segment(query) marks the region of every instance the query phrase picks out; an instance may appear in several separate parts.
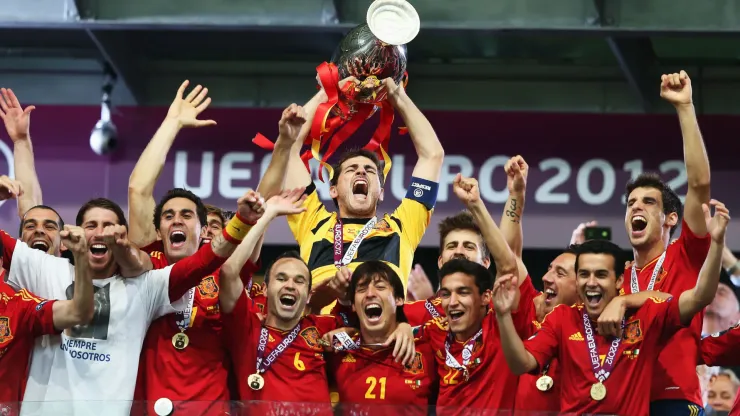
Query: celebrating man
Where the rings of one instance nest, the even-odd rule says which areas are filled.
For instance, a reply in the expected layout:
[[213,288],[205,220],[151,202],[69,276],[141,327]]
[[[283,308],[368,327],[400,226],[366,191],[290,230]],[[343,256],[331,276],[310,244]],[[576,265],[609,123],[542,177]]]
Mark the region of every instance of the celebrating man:
[[[559,305],[545,320],[540,331],[523,344],[519,338],[510,311],[516,299],[515,276],[498,281],[494,290],[494,301],[501,339],[507,362],[516,375],[540,370],[555,356],[559,360],[563,382],[568,388],[561,391],[561,412],[643,415],[649,412],[649,396],[645,394],[652,381],[653,362],[672,336],[684,325],[688,325],[700,310],[712,301],[719,279],[721,256],[729,214],[721,202],[711,201],[716,211],[709,230],[712,241],[710,251],[695,287],[681,293],[678,299],[663,300],[654,298],[622,320],[619,335],[611,340],[594,329],[607,305],[616,297],[623,283],[621,250],[611,242],[600,240],[588,241],[578,247],[576,262],[578,291],[583,304],[571,306]],[[624,307],[640,306],[627,301],[632,297],[624,297]],[[705,213],[709,216],[709,208],[705,206]]]
[[[414,168],[407,195],[393,213],[377,218],[377,207],[384,197],[383,165],[375,153],[365,150],[346,151],[334,166],[331,179],[330,194],[339,212],[329,212],[320,200],[310,175],[300,157],[300,149],[311,125],[311,120],[318,106],[328,99],[323,89],[305,105],[305,112],[298,106],[290,106],[282,116],[280,134],[267,172],[279,172],[284,175],[286,188],[306,187],[306,212],[288,217],[289,225],[301,249],[301,255],[311,268],[315,284],[334,276],[338,267],[348,267],[351,271],[365,260],[381,260],[389,264],[401,277],[405,285],[412,267],[413,255],[427,227],[436,199],[439,177],[444,155],[443,149],[431,125],[402,88],[387,78],[384,82],[388,92],[388,98],[405,122],[419,158]],[[259,191],[269,195],[281,188],[281,181],[274,181],[268,186],[264,178]],[[296,137],[291,133],[299,130],[300,134]]]

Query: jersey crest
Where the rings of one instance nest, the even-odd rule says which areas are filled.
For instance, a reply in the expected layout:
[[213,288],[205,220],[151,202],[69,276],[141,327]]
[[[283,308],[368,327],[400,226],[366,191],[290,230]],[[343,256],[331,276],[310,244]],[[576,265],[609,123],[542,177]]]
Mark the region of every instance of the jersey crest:
[[634,344],[643,340],[643,334],[640,325],[640,321],[641,320],[637,319],[627,323],[624,329],[623,338],[626,344]]
[[391,232],[392,230],[388,222],[384,219],[378,221],[374,227],[374,229],[378,230],[382,232]]
[[421,352],[417,351],[416,350],[413,361],[409,365],[404,367],[404,372],[412,375],[424,374],[424,368],[422,356]]
[[11,331],[10,318],[8,317],[0,316],[0,344],[2,344],[10,341],[14,338]]
[[213,299],[218,296],[219,288],[215,281],[214,276],[208,276],[202,279],[198,286],[198,290],[202,298],[207,299]]
[[300,331],[300,335],[304,340],[308,346],[314,349],[321,350],[321,346],[319,343],[320,335],[316,327],[309,327]]

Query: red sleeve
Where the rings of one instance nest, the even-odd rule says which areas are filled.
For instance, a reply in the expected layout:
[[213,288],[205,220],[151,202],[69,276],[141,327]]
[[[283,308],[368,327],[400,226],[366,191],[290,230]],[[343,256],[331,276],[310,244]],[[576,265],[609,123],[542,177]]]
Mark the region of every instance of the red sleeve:
[[139,249],[145,252],[150,253],[154,251],[163,252],[164,250],[163,240],[155,240],[155,241]]
[[708,232],[704,237],[696,236],[685,221],[682,221],[680,238],[675,244],[680,243],[683,253],[683,257],[687,259],[690,265],[698,272],[701,268],[707,256],[711,242],[711,237]]
[[19,304],[23,312],[24,322],[25,327],[34,337],[51,334],[57,334],[61,332],[54,327],[53,316],[53,308],[54,300],[47,300],[36,296],[24,289],[22,289],[13,296],[20,300]]
[[13,254],[17,240],[2,230],[0,230],[0,238],[2,238],[3,255],[2,260],[2,265],[5,270],[10,270],[11,262]]
[[172,302],[179,299],[191,288],[198,285],[203,277],[213,273],[225,262],[226,258],[219,257],[214,253],[211,244],[205,244],[193,255],[185,258],[175,263],[170,272],[169,279],[169,295]]
[[163,252],[159,251],[144,251],[149,253],[152,264],[154,270],[162,269],[168,266],[169,263],[165,256]]
[[231,313],[223,313],[222,317],[224,328],[223,334],[226,341],[226,345],[233,351],[240,351],[251,342],[250,337],[252,321],[252,317],[255,313],[253,303],[244,291],[242,293]]
[[570,306],[562,305],[557,305],[550,313],[546,315],[539,331],[538,331],[524,342],[525,349],[532,354],[538,364],[537,374],[554,358],[558,357],[562,320],[567,318]]
[[637,312],[638,315],[646,315],[648,323],[645,334],[656,333],[660,334],[661,343],[667,342],[676,332],[684,327],[681,322],[678,298],[672,297],[665,300],[651,297],[645,303]]
[[418,326],[423,325],[435,317],[430,312],[428,308],[432,308],[437,312],[437,316],[446,316],[441,306],[441,298],[437,297],[424,300],[411,302],[404,304],[403,312],[410,326]]
[[352,310],[352,306],[346,306],[339,303],[341,302],[335,302],[334,306],[330,312],[330,315],[334,316],[341,319],[341,327],[352,327],[359,328],[359,322],[356,313]]
[[740,366],[740,354],[738,350],[740,347],[740,323],[727,330],[704,337],[701,341],[701,361],[697,364],[705,364],[709,366],[720,366],[725,367]]
[[240,271],[240,278],[245,288],[250,288],[251,290],[252,284],[252,278],[253,274],[257,272],[260,268],[259,260],[257,265],[250,260],[248,260],[245,264]]

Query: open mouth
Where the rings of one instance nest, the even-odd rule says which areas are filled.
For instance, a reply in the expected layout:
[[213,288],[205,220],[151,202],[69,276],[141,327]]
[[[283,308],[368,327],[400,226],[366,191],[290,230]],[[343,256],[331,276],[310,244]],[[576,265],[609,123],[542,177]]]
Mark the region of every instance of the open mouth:
[[354,196],[356,196],[367,197],[368,193],[368,184],[367,180],[360,178],[355,181],[352,186],[352,192]]
[[31,243],[30,247],[41,251],[46,252],[48,251],[49,247],[48,243],[42,240],[36,240]]
[[603,294],[597,291],[587,291],[585,292],[586,296],[586,299],[589,306],[597,306],[600,302],[602,298]]
[[462,311],[454,310],[456,311],[451,311],[448,313],[449,319],[449,320],[454,322],[460,320],[464,314],[464,312]]
[[553,299],[557,296],[557,292],[550,288],[548,288],[544,291],[545,295],[545,302],[549,304],[549,303],[553,301]]
[[104,244],[100,243],[95,243],[90,246],[90,253],[95,257],[100,257],[104,256],[107,252],[108,251],[108,247]]
[[297,299],[294,295],[286,294],[284,294],[280,296],[279,300],[281,305],[289,308],[295,306]]
[[647,220],[644,216],[640,215],[636,215],[632,217],[631,222],[632,233],[635,234],[639,234],[645,230],[647,226]]
[[184,232],[179,230],[176,230],[171,232],[170,236],[170,241],[174,249],[183,246],[187,238],[185,233]]
[[364,311],[367,318],[372,324],[379,321],[382,314],[382,307],[378,304],[369,304],[365,306]]

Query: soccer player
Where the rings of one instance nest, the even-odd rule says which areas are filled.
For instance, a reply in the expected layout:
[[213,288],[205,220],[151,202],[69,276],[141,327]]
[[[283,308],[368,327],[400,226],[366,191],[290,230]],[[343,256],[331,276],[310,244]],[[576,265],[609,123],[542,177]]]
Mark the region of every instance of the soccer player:
[[[346,318],[303,314],[312,283],[310,271],[297,252],[287,252],[277,258],[267,269],[265,276],[267,288],[267,309],[264,324],[259,318],[255,307],[245,291],[239,273],[268,224],[278,216],[300,211],[303,199],[297,199],[304,191],[300,187],[298,191],[284,192],[269,199],[266,204],[264,214],[222,268],[220,303],[225,325],[224,333],[229,344],[236,377],[240,400],[276,401],[283,402],[303,402],[305,405],[293,404],[290,409],[308,414],[314,412],[331,414],[331,407],[321,338],[329,332],[348,325]],[[394,341],[412,351],[401,350],[400,356],[413,354],[413,337],[409,326],[394,332],[389,343]],[[250,412],[269,412],[275,410],[270,403],[258,409],[251,408]]]
[[[76,262],[77,285],[71,300],[46,300],[38,297],[24,289],[10,295],[0,294],[0,402],[9,407],[10,414],[17,414],[20,410],[17,406],[22,400],[26,382],[27,367],[35,338],[44,335],[59,334],[62,330],[89,323],[93,316],[93,287],[91,275],[86,267],[80,266],[87,264],[88,249],[83,230],[79,227],[67,226],[61,233],[62,240],[75,256]],[[0,281],[0,286],[8,286],[5,282]]]
[[438,380],[434,351],[428,343],[416,343],[411,356],[403,357],[395,354],[404,347],[397,343],[394,349],[385,343],[403,320],[404,288],[401,279],[391,267],[382,261],[370,260],[357,267],[352,275],[348,296],[352,301],[352,309],[359,318],[360,334],[354,337],[341,332],[335,336],[342,346],[341,350],[329,358],[330,373],[337,385],[342,412],[347,415],[362,414],[382,409],[383,413],[398,414],[426,415],[430,397]]
[[[740,346],[740,323],[736,323],[734,326],[728,329],[703,337],[701,341],[701,353],[700,358],[697,363],[699,365],[730,367],[740,366],[740,354],[737,353]],[[740,398],[736,398],[730,415],[740,415]],[[722,410],[717,408],[713,406],[717,410]]]
[[[675,107],[681,127],[688,188],[683,208],[677,194],[655,175],[643,173],[627,185],[625,225],[634,255],[635,263],[626,270],[624,292],[628,294],[646,290],[656,290],[678,296],[684,291],[692,288],[709,249],[710,242],[702,212],[702,204],[708,203],[710,196],[710,167],[693,106],[691,81],[685,71],[661,76],[661,96]],[[650,395],[652,414],[691,415],[690,405],[701,407],[701,394],[694,361],[683,358],[698,355],[703,313],[699,313],[688,327],[680,331],[661,353],[656,362],[658,368],[655,372]],[[681,233],[676,242],[668,243],[680,223]]]
[[712,302],[705,310],[704,318],[702,326],[702,334],[713,334],[724,330],[736,324],[740,321],[740,303],[733,289],[725,283],[720,282],[717,292]]
[[[228,411],[229,392],[228,381],[229,366],[226,347],[221,336],[222,323],[218,300],[220,289],[219,274],[217,270],[202,276],[199,284],[188,289],[184,298],[178,302],[178,313],[164,315],[152,323],[146,336],[139,367],[136,398],[147,405],[151,414],[157,401],[166,408],[176,402],[175,412],[215,415]],[[163,122],[142,153],[129,179],[129,214],[132,241],[150,254],[155,269],[161,269],[195,253],[204,244],[209,244],[215,236],[224,235],[223,213],[214,207],[210,209],[192,192],[179,188],[171,189],[156,204],[153,193],[156,183],[165,163],[166,155],[182,127],[200,127],[216,124],[211,120],[201,120],[197,117],[209,106],[208,89],[198,85],[186,95],[187,80],[180,87]],[[260,253],[258,248],[243,270],[244,281],[249,283],[253,272],[257,270],[255,263]],[[251,224],[258,218],[238,217],[231,220]],[[248,193],[248,204],[256,204],[254,193]]]
[[[457,258],[446,262],[439,271],[441,288],[439,292],[447,319],[433,319],[422,327],[419,340],[430,344],[435,352],[440,380],[437,415],[466,414],[470,409],[513,410],[518,378],[506,366],[491,307],[491,293],[494,277],[484,266],[468,260]],[[523,334],[529,326],[523,314],[514,314],[517,320],[516,327]]]
[[[244,235],[233,232],[227,238],[219,237],[193,255],[167,268],[141,273],[152,268],[150,257],[129,242],[126,235],[126,220],[120,207],[112,201],[102,198],[88,201],[78,212],[76,224],[84,229],[89,251],[87,266],[93,275],[95,287],[95,315],[89,325],[78,327],[35,347],[25,398],[28,407],[43,407],[44,413],[61,413],[70,411],[65,406],[75,406],[75,413],[89,412],[112,414],[128,414],[136,380],[136,365],[147,328],[154,318],[175,311],[169,304],[179,299],[205,276],[217,270]],[[70,298],[74,290],[74,270],[67,261],[32,249],[3,232],[3,265],[8,271],[8,283],[17,288],[26,288],[44,298]],[[247,216],[248,209],[243,197],[238,203],[240,212]],[[85,401],[92,397],[107,402],[102,411],[100,405]],[[65,409],[54,408],[57,404]]]
[[[383,164],[375,153],[365,150],[345,151],[334,166],[329,193],[337,208],[337,212],[330,212],[320,200],[310,175],[300,157],[300,149],[311,128],[311,121],[319,105],[327,100],[326,93],[322,90],[306,104],[305,110],[293,105],[283,115],[287,122],[281,124],[281,134],[276,142],[268,172],[279,172],[285,180],[284,188],[307,187],[306,212],[288,217],[289,225],[300,247],[301,255],[308,264],[316,284],[333,277],[337,267],[348,267],[351,271],[365,260],[381,260],[387,262],[401,277],[405,287],[413,262],[413,255],[428,225],[436,199],[444,151],[431,125],[402,88],[386,78],[385,84],[390,102],[406,123],[413,144],[418,155],[406,196],[393,213],[378,217],[377,206],[383,200],[384,188]],[[263,178],[259,192],[269,194],[281,188],[281,181],[272,181],[269,187]],[[296,138],[289,131],[301,131]]]
[[[593,327],[609,303],[616,297],[623,282],[623,263],[621,249],[611,242],[600,240],[588,241],[578,247],[576,263],[578,289],[583,305],[559,305],[548,315],[537,333],[523,344],[519,338],[510,313],[516,299],[515,276],[499,279],[494,290],[494,301],[502,345],[508,365],[517,374],[531,373],[539,370],[554,357],[558,358],[564,386],[569,388],[561,390],[561,412],[638,415],[648,414],[650,406],[647,391],[652,380],[653,362],[672,336],[683,326],[688,325],[699,311],[712,301],[719,279],[721,256],[729,214],[725,207],[717,201],[711,201],[716,211],[709,230],[712,241],[709,255],[694,288],[681,293],[678,299],[650,299],[641,307],[632,303],[639,295],[619,297],[623,308],[640,307],[625,317],[620,336],[610,339],[596,332]],[[710,209],[705,206],[707,217]]]

